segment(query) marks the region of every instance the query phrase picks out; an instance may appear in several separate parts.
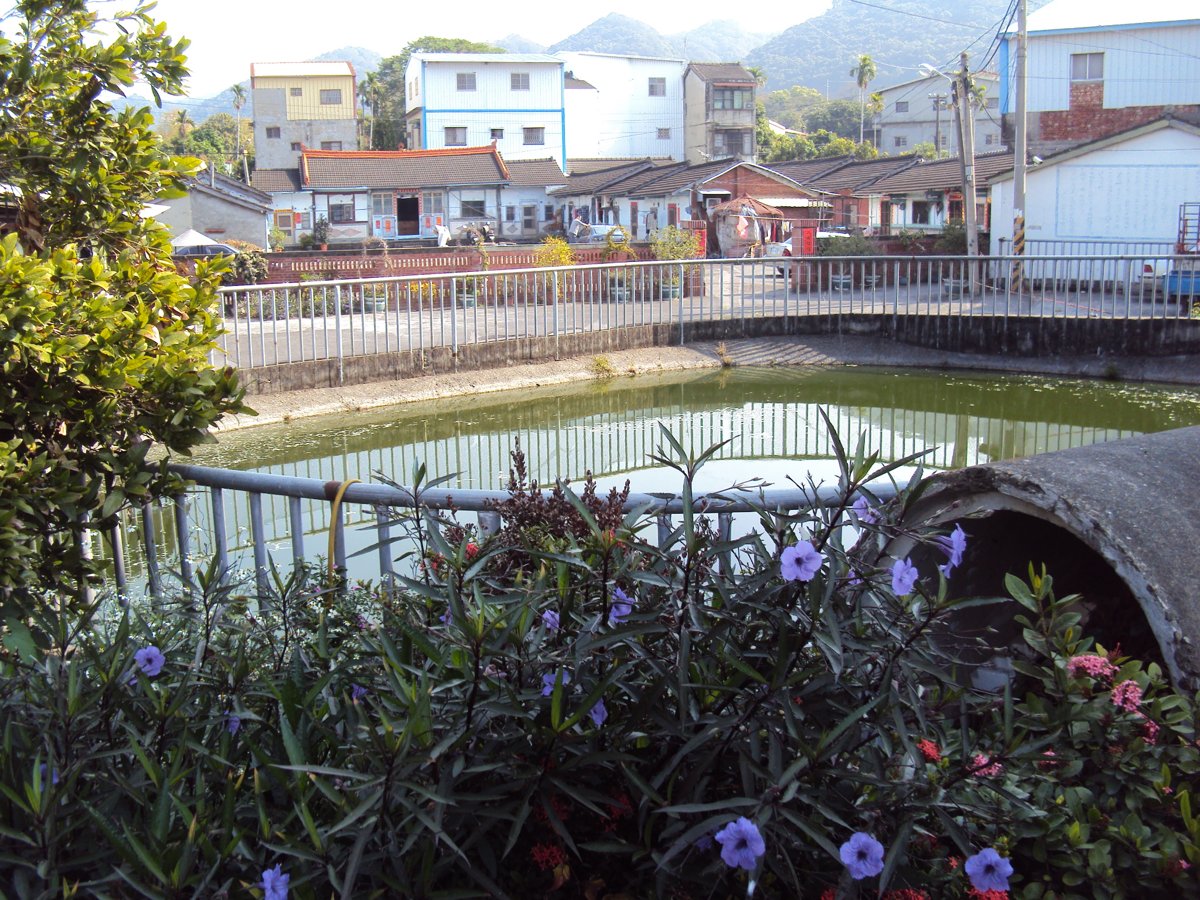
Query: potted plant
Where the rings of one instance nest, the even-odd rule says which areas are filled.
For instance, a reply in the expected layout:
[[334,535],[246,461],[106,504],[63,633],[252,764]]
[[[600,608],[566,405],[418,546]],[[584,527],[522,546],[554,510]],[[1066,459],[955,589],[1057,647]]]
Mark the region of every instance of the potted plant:
[[605,247],[600,256],[605,263],[613,263],[614,267],[606,272],[606,279],[609,299],[618,302],[630,299],[633,285],[633,271],[627,267],[618,264],[636,261],[638,255],[631,246],[629,232],[622,226],[617,226],[605,236]]
[[328,249],[329,223],[325,216],[321,215],[315,220],[312,233],[313,242],[320,250],[324,251]]
[[[651,247],[654,257],[662,262],[693,260],[699,255],[699,240],[695,233],[670,225],[656,231],[651,240]],[[682,294],[682,284],[675,266],[663,266],[659,273],[661,297],[666,298],[679,298]]]
[[[876,288],[882,279],[882,273],[877,272],[873,263],[857,263],[851,260],[840,260],[829,270],[829,283],[834,291],[847,291],[857,280],[864,288]],[[830,257],[873,257],[879,253],[875,244],[861,235],[839,235],[821,239],[818,243],[818,255]]]

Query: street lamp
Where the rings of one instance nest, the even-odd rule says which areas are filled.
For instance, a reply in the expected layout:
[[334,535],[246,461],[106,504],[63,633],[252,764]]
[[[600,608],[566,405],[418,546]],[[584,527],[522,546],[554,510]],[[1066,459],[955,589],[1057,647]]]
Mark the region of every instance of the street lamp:
[[975,262],[979,255],[976,204],[974,152],[974,118],[970,109],[970,82],[967,65],[967,55],[964,51],[960,57],[960,71],[952,76],[928,64],[921,64],[918,69],[924,77],[939,76],[951,82],[953,91],[955,122],[959,138],[959,155],[963,192],[964,225],[966,232],[969,275],[967,282],[969,292],[974,294],[976,269]]

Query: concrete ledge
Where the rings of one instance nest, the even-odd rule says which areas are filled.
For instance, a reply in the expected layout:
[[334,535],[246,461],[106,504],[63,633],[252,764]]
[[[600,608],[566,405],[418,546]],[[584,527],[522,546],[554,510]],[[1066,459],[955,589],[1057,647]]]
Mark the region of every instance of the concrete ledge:
[[[1200,426],[959,470],[937,476],[932,489],[911,509],[912,519],[944,524],[960,522],[969,535],[969,556],[948,581],[951,596],[1007,596],[1003,582],[1005,573],[1025,578],[1029,562],[1039,571],[1043,562],[1054,581],[1056,595],[1083,594],[1084,632],[1100,639],[1110,650],[1118,643],[1126,653],[1160,658],[1176,685],[1200,683],[1200,607],[1196,587],[1200,541],[1200,494],[1189,489],[1200,480]],[[898,546],[890,552],[904,556],[911,550],[920,568],[944,561],[922,548]],[[998,627],[1003,637],[1007,615],[997,618],[993,607],[987,625]]]

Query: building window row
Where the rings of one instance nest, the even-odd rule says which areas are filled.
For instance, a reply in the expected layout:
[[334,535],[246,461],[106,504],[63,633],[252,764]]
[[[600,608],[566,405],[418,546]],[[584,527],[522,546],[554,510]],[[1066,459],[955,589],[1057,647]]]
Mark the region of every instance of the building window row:
[[[444,127],[444,145],[448,147],[467,146],[468,130],[465,126]],[[545,127],[526,127],[522,129],[523,135],[523,145],[545,145]],[[504,140],[504,128],[494,128],[490,130],[491,140]]]
[[342,93],[341,89],[322,89],[319,93],[319,101],[321,105],[340,105],[342,102]]
[[899,113],[908,112],[909,110],[909,101],[895,101],[895,112]]
[[657,128],[657,139],[662,140],[669,140],[671,136],[671,128]]
[[456,87],[458,91],[476,91],[476,74],[473,72],[461,72],[456,74]]
[[526,72],[520,73],[515,72],[510,74],[510,89],[514,91],[526,91],[530,90],[530,74]]
[[328,199],[329,220],[330,224],[347,224],[355,222],[354,200],[353,195],[330,195]]
[[666,77],[648,77],[648,96],[657,97],[666,97]]
[[487,216],[486,209],[486,201],[483,199],[467,199],[463,198],[461,202],[460,216],[464,218],[484,218]]

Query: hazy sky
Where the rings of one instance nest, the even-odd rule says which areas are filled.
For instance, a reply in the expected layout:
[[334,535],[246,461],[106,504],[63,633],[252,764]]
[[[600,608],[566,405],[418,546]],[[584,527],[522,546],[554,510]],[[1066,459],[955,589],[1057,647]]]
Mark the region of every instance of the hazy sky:
[[[361,46],[386,56],[398,53],[409,40],[428,34],[477,40],[498,39],[514,33],[548,45],[564,38],[612,11],[643,21],[665,34],[681,32],[713,20],[736,20],[747,30],[777,32],[827,10],[832,0],[807,0],[770,4],[770,17],[764,17],[762,5],[714,0],[681,1],[605,0],[601,3],[536,0],[444,0],[437,2],[370,0],[159,0],[154,14],[166,23],[172,37],[189,37],[190,96],[209,97],[248,77],[252,61],[298,61],[345,46]],[[134,5],[128,0],[94,2],[100,11],[114,12]]]

